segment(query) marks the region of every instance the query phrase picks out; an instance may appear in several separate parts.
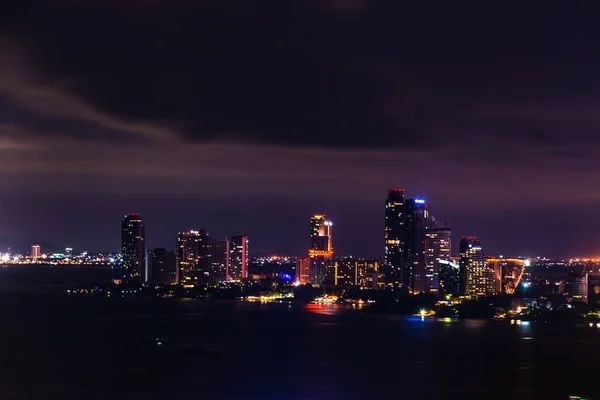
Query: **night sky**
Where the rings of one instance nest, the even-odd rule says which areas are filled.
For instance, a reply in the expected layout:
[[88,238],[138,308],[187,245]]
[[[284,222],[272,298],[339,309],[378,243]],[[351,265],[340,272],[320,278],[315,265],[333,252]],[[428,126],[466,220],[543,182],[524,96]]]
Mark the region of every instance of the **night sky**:
[[58,248],[71,246],[78,250],[110,250],[119,248],[121,219],[126,212],[138,211],[146,223],[149,245],[174,248],[177,231],[204,227],[215,236],[248,233],[252,253],[304,254],[308,245],[308,219],[312,213],[326,213],[334,222],[334,246],[338,254],[382,257],[384,204],[388,187],[405,187],[408,197],[424,196],[438,219],[452,223],[454,252],[462,235],[478,235],[487,254],[568,256],[600,254],[600,28],[597,11],[580,2],[545,3],[520,2],[517,8],[486,2],[462,8],[453,2],[414,2],[353,0],[273,1],[149,1],[3,0],[0,11],[0,246],[24,249],[35,242]]

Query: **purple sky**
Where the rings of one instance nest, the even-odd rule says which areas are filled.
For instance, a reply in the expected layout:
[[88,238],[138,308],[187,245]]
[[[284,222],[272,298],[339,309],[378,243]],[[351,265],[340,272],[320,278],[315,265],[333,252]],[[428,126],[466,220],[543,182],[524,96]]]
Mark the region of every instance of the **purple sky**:
[[334,221],[334,245],[338,253],[382,257],[383,248],[383,205],[388,187],[404,187],[408,196],[426,197],[436,217],[452,224],[455,249],[462,235],[478,235],[487,254],[568,256],[600,254],[600,156],[600,87],[597,13],[580,5],[547,6],[541,19],[538,7],[521,4],[517,12],[509,7],[407,6],[385,1],[205,1],[201,7],[190,1],[116,2],[44,1],[8,0],[0,9],[0,247],[24,248],[34,241],[53,246],[92,250],[118,249],[120,220],[125,213],[137,210],[146,222],[149,244],[158,247],[173,247],[177,231],[203,227],[216,236],[247,232],[254,252],[305,253],[310,214],[325,213]]

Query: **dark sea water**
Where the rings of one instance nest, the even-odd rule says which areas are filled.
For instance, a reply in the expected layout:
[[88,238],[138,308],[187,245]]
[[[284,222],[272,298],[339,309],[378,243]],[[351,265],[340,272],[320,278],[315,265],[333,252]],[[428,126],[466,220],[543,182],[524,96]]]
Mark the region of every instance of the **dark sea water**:
[[[570,394],[591,396],[600,393],[600,329],[585,326],[557,328],[544,325],[518,326],[496,321],[426,319],[355,312],[335,306],[305,306],[298,304],[269,304],[196,300],[78,297],[26,289],[29,277],[20,280],[17,273],[1,269],[0,281],[10,274],[13,283],[20,282],[22,292],[13,291],[0,294],[0,399],[387,399],[567,399]],[[42,270],[36,273],[35,288],[40,274],[57,272]],[[157,345],[156,338],[161,338],[163,345]]]

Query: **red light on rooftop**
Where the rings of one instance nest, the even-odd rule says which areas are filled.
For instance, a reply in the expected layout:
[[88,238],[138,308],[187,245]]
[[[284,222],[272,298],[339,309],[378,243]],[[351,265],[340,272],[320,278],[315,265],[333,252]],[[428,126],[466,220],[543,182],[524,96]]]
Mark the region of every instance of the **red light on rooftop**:
[[389,188],[389,191],[391,191],[404,192],[404,189],[402,188]]

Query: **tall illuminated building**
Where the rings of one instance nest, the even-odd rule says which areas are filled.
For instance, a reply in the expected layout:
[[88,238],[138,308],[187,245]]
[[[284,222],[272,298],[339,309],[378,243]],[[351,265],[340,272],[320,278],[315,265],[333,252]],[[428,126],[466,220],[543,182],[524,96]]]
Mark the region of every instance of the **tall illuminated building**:
[[451,232],[450,228],[425,229],[425,246],[425,292],[438,292],[440,283],[439,270],[440,267],[439,260],[449,260],[451,255]]
[[240,280],[248,277],[248,262],[249,258],[248,245],[249,241],[247,235],[235,235],[230,237],[228,243],[228,255],[227,276],[227,280]]
[[178,234],[177,247],[177,274],[176,281],[181,284],[188,285],[194,285],[198,284],[199,276],[199,246],[202,236],[205,236],[205,231],[191,230],[186,232],[181,232]]
[[464,236],[460,243],[460,261],[461,283],[461,291],[468,296],[481,296],[490,295],[495,293],[494,272],[486,263],[480,241],[475,236]]
[[297,258],[295,271],[296,277],[296,281],[302,284],[306,284],[310,282],[310,258]]
[[426,291],[425,241],[425,229],[426,221],[430,218],[429,213],[429,208],[424,199],[415,198],[406,200],[404,204],[404,209],[402,215],[404,233],[403,238],[403,246],[402,285],[408,289],[410,293],[416,294],[421,293]]
[[40,245],[32,245],[31,248],[31,255],[32,259],[37,259],[41,257],[41,249]]
[[388,189],[388,195],[385,205],[385,257],[383,267],[387,286],[401,287],[414,294],[428,292],[432,283],[428,280],[425,253],[425,230],[438,226],[429,211],[429,207],[423,198],[405,199],[404,189]]
[[136,212],[125,215],[121,228],[122,246],[121,250],[123,259],[122,274],[122,278],[123,282],[128,282],[135,281],[140,282],[144,279],[145,273],[146,260],[145,229],[144,224],[140,217]]
[[329,264],[333,255],[332,236],[332,222],[326,219],[326,215],[313,215],[310,219],[310,245],[309,249],[310,267],[310,283],[319,285],[333,278],[328,276]]
[[404,199],[404,189],[389,188],[388,195],[385,204],[385,251],[383,269],[386,284],[394,286],[399,286],[403,285],[404,279],[403,273],[404,257],[403,251],[404,245],[404,222],[403,217],[405,197]]

